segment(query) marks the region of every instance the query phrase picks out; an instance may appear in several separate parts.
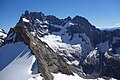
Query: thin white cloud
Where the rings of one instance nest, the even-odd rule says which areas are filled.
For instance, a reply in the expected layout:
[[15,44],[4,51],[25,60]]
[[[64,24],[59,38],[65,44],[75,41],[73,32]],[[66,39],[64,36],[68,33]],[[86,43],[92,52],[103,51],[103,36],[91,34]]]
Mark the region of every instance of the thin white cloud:
[[120,23],[116,23],[116,25],[114,26],[120,27]]

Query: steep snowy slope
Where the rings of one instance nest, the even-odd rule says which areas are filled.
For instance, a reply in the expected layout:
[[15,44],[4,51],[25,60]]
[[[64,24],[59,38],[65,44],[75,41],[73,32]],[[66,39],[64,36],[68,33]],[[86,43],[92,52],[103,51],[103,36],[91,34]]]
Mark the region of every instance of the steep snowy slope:
[[18,43],[13,43],[7,44],[0,48],[0,80],[27,80],[34,75],[30,74],[32,73],[31,68],[32,70],[33,63],[34,63],[36,59],[35,60],[35,56],[32,55],[30,50],[27,45],[26,45],[22,42],[16,42]]

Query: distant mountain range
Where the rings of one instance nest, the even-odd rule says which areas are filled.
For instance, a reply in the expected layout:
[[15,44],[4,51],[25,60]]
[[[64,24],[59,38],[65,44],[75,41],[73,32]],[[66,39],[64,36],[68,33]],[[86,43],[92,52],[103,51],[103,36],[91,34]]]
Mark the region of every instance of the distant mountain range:
[[111,28],[100,28],[100,30],[112,31],[117,30],[115,29],[120,29],[120,27],[115,27]]
[[[112,79],[120,79],[120,29],[118,28],[110,30],[101,30],[97,28],[93,25],[84,17],[78,16],[78,15],[73,18],[69,17],[68,17],[64,19],[60,19],[53,15],[45,15],[44,13],[40,12],[30,12],[26,10],[24,14],[21,16],[19,21],[14,28],[11,28],[6,37],[6,33],[2,30],[0,30],[0,37],[1,42],[0,53],[0,80],[8,80],[9,77],[10,79],[11,80],[42,80],[43,77],[46,80],[58,80],[57,74],[58,75],[62,77],[63,74],[65,78],[61,78],[60,80],[82,80],[86,79],[93,80],[103,79],[107,80]],[[70,76],[66,76],[71,74],[71,79]],[[61,73],[60,75],[58,74]]]

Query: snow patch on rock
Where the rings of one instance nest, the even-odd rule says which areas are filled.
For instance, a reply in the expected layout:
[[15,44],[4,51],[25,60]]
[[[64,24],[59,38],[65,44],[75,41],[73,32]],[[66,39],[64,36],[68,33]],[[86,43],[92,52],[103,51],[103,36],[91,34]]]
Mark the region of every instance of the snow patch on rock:
[[25,18],[22,18],[24,22],[30,23],[29,22],[29,20]]

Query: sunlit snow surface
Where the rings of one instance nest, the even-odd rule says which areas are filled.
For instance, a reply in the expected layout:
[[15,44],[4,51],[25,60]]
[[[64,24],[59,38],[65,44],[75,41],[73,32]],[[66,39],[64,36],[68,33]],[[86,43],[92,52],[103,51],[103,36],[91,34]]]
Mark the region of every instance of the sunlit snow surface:
[[31,53],[30,49],[22,42],[17,42],[19,43],[13,43],[7,44],[4,46],[0,48],[0,80],[27,80],[32,76],[34,75],[31,75],[31,69],[32,65],[35,60],[35,58]]
[[25,18],[23,18],[24,23],[25,22],[29,22],[29,20]]
[[[79,76],[78,75],[74,73],[74,77],[73,75],[67,75],[59,73],[57,74],[52,73],[52,74],[54,77],[54,79],[52,80],[106,80],[102,78],[92,79],[84,79]],[[44,79],[40,76],[36,76],[38,77],[27,79],[30,80],[40,80]],[[108,79],[111,80],[116,80],[112,78],[113,79]]]

